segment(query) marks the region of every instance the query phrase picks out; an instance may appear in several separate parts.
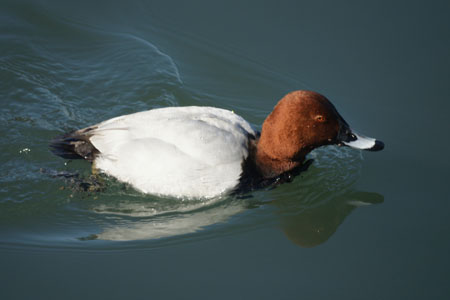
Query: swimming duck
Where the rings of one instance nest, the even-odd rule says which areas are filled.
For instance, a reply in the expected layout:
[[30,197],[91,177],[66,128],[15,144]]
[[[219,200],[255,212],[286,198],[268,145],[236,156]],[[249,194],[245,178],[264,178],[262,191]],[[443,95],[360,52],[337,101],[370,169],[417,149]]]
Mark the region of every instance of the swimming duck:
[[52,141],[51,148],[55,154],[67,159],[81,158],[93,162],[93,167],[130,185],[144,193],[182,198],[211,198],[224,194],[250,190],[269,185],[289,181],[307,166],[306,155],[312,150],[321,146],[334,144],[372,151],[382,150],[385,146],[381,141],[361,135],[352,130],[333,105],[324,95],[310,91],[295,91],[283,96],[263,123],[261,133],[255,131],[247,121],[231,111],[212,107],[171,107],[154,109],[113,118],[92,126],[66,134]]

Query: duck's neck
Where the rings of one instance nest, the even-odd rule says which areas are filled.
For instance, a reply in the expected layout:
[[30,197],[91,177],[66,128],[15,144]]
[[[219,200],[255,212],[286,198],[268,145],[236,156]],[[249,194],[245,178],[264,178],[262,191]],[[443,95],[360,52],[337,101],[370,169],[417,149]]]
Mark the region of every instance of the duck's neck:
[[269,156],[264,150],[257,147],[255,154],[255,164],[261,174],[264,178],[273,178],[278,176],[284,173],[292,170],[301,166],[305,158],[306,154],[301,154],[293,158],[280,159]]
[[302,138],[298,131],[298,124],[279,122],[275,124],[271,124],[273,117],[273,112],[264,122],[261,134],[256,146],[254,155],[255,159],[255,163],[264,178],[272,178],[301,166],[306,156],[312,149],[312,147],[305,146]]

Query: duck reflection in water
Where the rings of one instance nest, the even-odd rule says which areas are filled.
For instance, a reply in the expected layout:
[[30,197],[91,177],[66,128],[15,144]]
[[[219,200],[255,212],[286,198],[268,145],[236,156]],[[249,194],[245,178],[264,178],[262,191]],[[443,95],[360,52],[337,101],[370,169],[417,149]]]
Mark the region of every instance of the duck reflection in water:
[[384,197],[377,193],[365,192],[353,190],[349,190],[339,195],[332,193],[327,193],[313,203],[307,204],[298,199],[287,199],[280,201],[274,201],[274,203],[279,209],[278,214],[280,215],[281,229],[292,242],[302,247],[309,248],[319,245],[327,241],[336,231],[348,215],[357,207],[383,203]]
[[[258,225],[278,219],[281,229],[289,240],[301,247],[310,248],[324,243],[334,234],[345,219],[355,208],[384,202],[384,197],[378,193],[358,191],[350,188],[338,193],[331,191],[325,192],[311,200],[310,195],[303,194],[298,197],[283,197],[266,203],[258,203],[243,200],[222,203],[217,205],[196,208],[192,210],[162,213],[142,218],[142,208],[140,204],[133,208],[130,204],[123,206],[123,210],[127,210],[126,217],[132,217],[134,209],[140,215],[133,221],[106,226],[102,232],[81,238],[81,240],[88,240],[93,239],[123,241],[144,240],[158,240],[170,238],[184,239],[187,234],[190,240],[195,237],[201,239],[213,238],[224,233],[227,234],[240,232],[248,227],[254,227],[254,224],[247,224],[249,215],[241,216],[246,212],[254,216],[255,210],[249,210],[250,207],[255,208],[266,207],[270,213],[256,216]],[[103,214],[118,213],[111,207],[103,205],[92,208],[98,213]]]
[[[291,183],[283,185],[270,191],[259,191],[269,197],[260,202],[258,193],[249,199],[227,199],[218,202],[200,203],[189,205],[176,202],[174,207],[158,208],[163,199],[136,203],[136,199],[130,202],[112,203],[107,199],[94,201],[89,210],[108,215],[114,214],[118,217],[126,217],[128,221],[103,226],[103,231],[81,239],[94,239],[124,241],[143,240],[155,240],[159,241],[168,239],[185,240],[212,238],[225,234],[236,233],[275,222],[280,224],[281,229],[290,241],[302,247],[314,247],[327,241],[355,208],[384,202],[384,197],[377,193],[354,190],[353,185],[358,176],[358,163],[363,157],[338,148],[321,151],[315,156],[318,167],[313,167]],[[330,167],[329,163],[337,154],[349,162],[345,168]]]

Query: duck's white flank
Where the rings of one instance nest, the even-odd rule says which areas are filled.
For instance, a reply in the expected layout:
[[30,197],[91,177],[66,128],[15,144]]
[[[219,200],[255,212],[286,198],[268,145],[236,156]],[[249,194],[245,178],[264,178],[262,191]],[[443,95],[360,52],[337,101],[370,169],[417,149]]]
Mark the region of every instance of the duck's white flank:
[[248,135],[256,135],[249,123],[239,116],[228,110],[209,107],[172,107],[158,109],[122,116],[108,120],[93,126],[93,130],[88,133],[93,134],[90,138],[91,143],[99,150],[100,154],[95,160],[95,167],[108,174],[130,184],[142,192],[176,197],[199,198],[210,198],[228,192],[237,185],[242,171],[242,162],[248,155]]

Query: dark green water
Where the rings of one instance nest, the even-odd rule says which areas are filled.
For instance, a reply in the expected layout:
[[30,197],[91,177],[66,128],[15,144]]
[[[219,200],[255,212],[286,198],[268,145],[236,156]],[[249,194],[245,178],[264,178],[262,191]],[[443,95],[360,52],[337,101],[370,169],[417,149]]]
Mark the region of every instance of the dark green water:
[[[129,1],[122,3],[42,1],[2,1],[0,5],[0,230],[0,299],[427,299],[447,299],[450,295],[449,151],[448,122],[450,87],[450,5],[445,1],[381,1],[366,4],[359,1],[264,1],[215,3],[211,1]],[[107,178],[105,190],[96,192],[79,191],[79,180],[54,175],[78,172],[86,181],[91,169],[87,162],[67,162],[49,153],[47,143],[55,136],[67,130],[84,127],[118,115],[164,106],[209,105],[233,110],[258,127],[282,95],[294,89],[313,89],[328,96],[352,127],[387,144],[383,152],[371,153],[336,147],[321,148],[310,155],[316,160],[307,172],[274,190],[256,192],[248,199],[225,198],[206,201],[184,201],[143,195]]]

